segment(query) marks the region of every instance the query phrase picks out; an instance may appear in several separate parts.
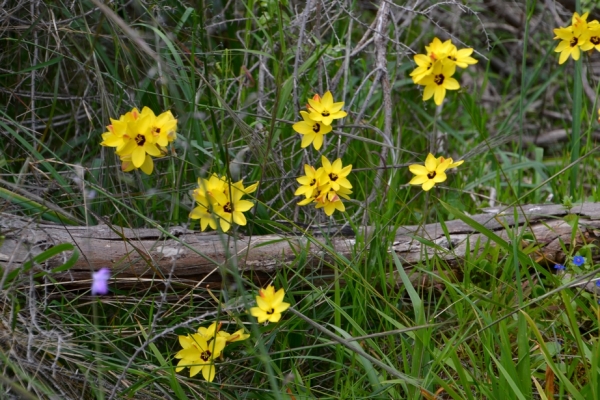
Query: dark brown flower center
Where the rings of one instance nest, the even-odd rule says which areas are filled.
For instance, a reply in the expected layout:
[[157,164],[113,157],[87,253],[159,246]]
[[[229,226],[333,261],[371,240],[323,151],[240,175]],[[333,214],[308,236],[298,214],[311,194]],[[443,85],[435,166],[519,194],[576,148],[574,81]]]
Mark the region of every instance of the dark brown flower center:
[[436,175],[436,173],[437,172],[433,171],[429,173],[428,172],[427,176],[429,179],[433,179]]
[[274,308],[272,308],[269,310],[265,312],[269,315],[275,314],[273,313],[275,312]]
[[338,179],[338,175],[334,173],[331,173],[328,175],[331,181],[336,181]]
[[575,47],[578,43],[578,38],[574,37],[573,37],[570,42],[570,46],[573,47]]
[[153,131],[155,135],[159,135],[161,131],[161,128],[157,127],[155,127],[154,126]]
[[138,134],[137,135],[134,139],[138,146],[144,146],[146,139],[144,135]]
[[590,38],[590,42],[595,45],[596,45],[600,44],[600,37],[598,36],[594,36]]
[[434,77],[434,83],[436,83],[438,85],[442,85],[444,81],[445,78],[443,74],[439,74]]
[[212,354],[209,350],[205,350],[200,354],[200,358],[204,361],[206,362],[206,361],[210,360],[210,358]]
[[223,210],[228,213],[232,213],[234,210],[233,205],[229,202],[223,206]]
[[323,117],[329,117],[330,115],[331,114],[327,111],[324,111],[321,113]]
[[312,179],[311,184],[310,182],[309,186],[314,186],[316,183],[317,182],[316,179]]
[[316,134],[317,133],[320,131],[320,125],[319,123],[315,123],[313,126],[313,130]]

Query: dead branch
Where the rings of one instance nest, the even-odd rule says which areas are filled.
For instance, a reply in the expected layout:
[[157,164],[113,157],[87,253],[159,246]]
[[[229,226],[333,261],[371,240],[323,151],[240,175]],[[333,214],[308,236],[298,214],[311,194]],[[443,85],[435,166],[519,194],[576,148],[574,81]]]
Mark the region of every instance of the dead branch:
[[[80,251],[80,258],[69,271],[51,274],[52,279],[64,285],[75,288],[88,288],[92,271],[108,266],[114,271],[111,283],[126,287],[155,284],[171,276],[171,284],[196,285],[218,287],[232,279],[227,272],[236,269],[249,278],[259,283],[266,281],[278,271],[289,272],[304,268],[303,273],[317,272],[314,276],[326,274],[327,265],[340,264],[342,258],[352,260],[356,244],[367,247],[371,238],[385,235],[376,235],[371,227],[364,228],[356,235],[331,234],[327,239],[321,230],[313,228],[298,235],[232,236],[194,232],[178,227],[167,229],[133,229],[102,225],[86,227],[53,225],[7,214],[0,214],[0,266],[5,271],[14,270],[44,251],[61,243],[71,243]],[[561,205],[526,205],[519,207],[487,209],[471,218],[507,241],[528,231],[539,248],[532,256],[536,261],[549,266],[563,262],[565,258],[561,245],[576,246],[598,241],[600,225],[600,203],[583,203],[568,211]],[[438,257],[460,272],[460,264],[469,248],[472,252],[478,242],[480,251],[491,240],[460,220],[446,221],[447,237],[440,224],[428,224],[424,226],[404,226],[397,229],[395,239],[388,251],[395,251],[407,270],[427,258]],[[71,254],[62,253],[33,268],[35,272],[51,270],[63,264]],[[579,215],[575,243],[571,243],[573,227],[562,218],[568,214]],[[418,238],[433,242],[436,246],[426,246]],[[297,259],[306,259],[306,265],[297,265]],[[522,247],[530,245],[530,241],[522,243]],[[298,257],[303,251],[306,257]]]

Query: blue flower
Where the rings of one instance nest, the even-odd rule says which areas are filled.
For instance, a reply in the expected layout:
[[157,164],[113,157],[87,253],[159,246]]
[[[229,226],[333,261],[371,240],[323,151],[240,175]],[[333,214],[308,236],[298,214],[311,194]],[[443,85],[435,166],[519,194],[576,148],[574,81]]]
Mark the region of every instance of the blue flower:
[[597,287],[600,287],[600,279],[595,282],[595,283]]
[[96,295],[105,295],[109,292],[108,285],[108,281],[110,277],[111,272],[109,268],[102,268],[98,271],[93,273],[93,280],[91,290],[91,294],[95,296]]
[[565,270],[565,266],[561,264],[557,264],[553,266],[555,267],[554,268],[559,271]]
[[578,266],[578,267],[582,266],[585,262],[585,258],[581,256],[575,256],[572,261],[574,265]]

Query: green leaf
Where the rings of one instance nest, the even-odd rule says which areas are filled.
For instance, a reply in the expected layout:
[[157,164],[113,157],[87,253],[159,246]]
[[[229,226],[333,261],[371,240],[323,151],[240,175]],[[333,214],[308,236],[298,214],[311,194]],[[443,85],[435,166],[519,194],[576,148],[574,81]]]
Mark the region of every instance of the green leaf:
[[42,63],[31,66],[26,68],[22,70],[7,74],[4,74],[0,75],[0,77],[4,77],[13,76],[17,74],[21,74],[44,68],[55,64],[60,62],[63,58],[63,56],[59,56],[59,57],[54,58]]
[[5,290],[11,282],[16,278],[21,271],[26,272],[32,268],[34,264],[40,264],[57,255],[65,251],[73,251],[71,257],[62,265],[52,269],[50,272],[42,272],[35,274],[36,278],[52,273],[64,271],[72,267],[78,259],[79,253],[71,243],[63,243],[52,247],[39,254],[32,259],[26,262],[21,268],[17,268],[9,272],[4,285]]
[[553,357],[546,345],[545,341],[543,336],[539,330],[536,324],[530,316],[522,310],[521,311],[522,315],[525,317],[531,329],[534,333],[537,339],[537,343],[543,355],[545,360],[554,373],[567,388],[570,396],[577,400],[584,400],[584,398],[571,382],[562,372],[556,365],[553,360]]

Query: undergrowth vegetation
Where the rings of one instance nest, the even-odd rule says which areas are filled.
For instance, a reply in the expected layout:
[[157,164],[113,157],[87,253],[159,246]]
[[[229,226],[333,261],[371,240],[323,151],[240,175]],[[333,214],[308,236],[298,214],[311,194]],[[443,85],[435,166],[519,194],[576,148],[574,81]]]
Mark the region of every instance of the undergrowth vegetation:
[[[524,205],[554,203],[571,212],[581,203],[599,201],[597,144],[600,53],[595,50],[599,13],[592,2],[576,2],[578,9],[567,10],[560,2],[434,1],[201,0],[193,3],[173,1],[49,1],[9,2],[0,13],[0,219],[13,214],[41,224],[159,229],[166,239],[183,242],[172,228],[212,232],[231,253],[213,267],[224,283],[214,287],[177,280],[177,261],[161,275],[149,257],[147,273],[137,286],[118,277],[129,270],[128,260],[107,260],[105,265],[86,264],[86,249],[56,242],[18,268],[2,248],[7,226],[0,223],[0,386],[2,398],[345,399],[600,399],[600,308],[594,286],[588,291],[578,284],[596,280],[597,250],[592,238],[581,233],[576,212],[563,218],[574,228],[554,259],[547,258],[527,224],[506,227],[507,239],[472,216],[486,208],[503,229],[503,215],[516,216]],[[273,243],[302,235],[310,245],[296,249],[296,259],[268,270],[268,280],[238,270],[246,254],[235,247],[239,239],[274,234]],[[435,224],[448,245],[419,233],[412,236],[417,261],[404,260],[395,246],[399,226]],[[479,235],[461,254],[447,225],[457,220]],[[68,272],[76,263],[87,266],[94,283],[57,281],[53,274]],[[349,257],[333,248],[333,239],[352,231]],[[70,256],[59,268],[40,273],[43,263],[67,250]]]

